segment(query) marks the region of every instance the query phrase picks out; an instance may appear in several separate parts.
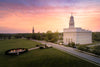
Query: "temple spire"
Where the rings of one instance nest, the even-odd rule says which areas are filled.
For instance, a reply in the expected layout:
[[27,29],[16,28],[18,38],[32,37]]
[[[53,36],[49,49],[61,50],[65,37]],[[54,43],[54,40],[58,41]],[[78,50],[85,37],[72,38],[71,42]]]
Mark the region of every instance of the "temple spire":
[[74,28],[74,18],[71,12],[71,15],[69,23],[69,28]]
[[32,33],[34,33],[34,28],[33,26]]

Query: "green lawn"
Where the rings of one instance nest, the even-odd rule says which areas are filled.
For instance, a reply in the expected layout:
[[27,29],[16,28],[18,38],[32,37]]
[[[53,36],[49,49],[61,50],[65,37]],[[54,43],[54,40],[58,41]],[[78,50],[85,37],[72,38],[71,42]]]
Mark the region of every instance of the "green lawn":
[[33,45],[38,43],[36,42],[35,42],[27,40],[15,39],[17,40],[10,40],[0,41],[0,67],[100,67],[98,66],[97,66],[86,61],[80,59],[68,54],[61,51],[57,50],[53,48],[45,49],[39,49],[33,50],[18,56],[8,56],[3,54],[5,53],[2,53],[6,50],[13,48],[21,47],[28,48],[35,47],[35,45]]
[[41,44],[40,43],[34,42],[30,40],[20,39],[15,39],[11,40],[0,40],[0,54],[4,53],[4,51],[14,48],[32,48],[36,46],[37,44]]

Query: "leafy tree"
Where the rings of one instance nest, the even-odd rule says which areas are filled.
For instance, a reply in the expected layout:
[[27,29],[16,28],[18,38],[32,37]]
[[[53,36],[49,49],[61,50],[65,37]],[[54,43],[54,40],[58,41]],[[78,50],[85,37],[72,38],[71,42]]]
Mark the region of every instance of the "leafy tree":
[[51,42],[57,42],[59,38],[59,33],[58,32],[54,32],[54,33],[51,31],[47,31],[46,34],[45,40]]
[[17,39],[21,38],[23,37],[19,34],[16,34],[14,37]]
[[100,41],[100,32],[93,32],[92,35],[93,41]]
[[52,31],[47,31],[46,34],[46,38],[45,39],[46,41],[50,41],[50,43],[53,37],[53,35]]
[[57,31],[55,32],[54,32],[53,36],[53,40],[51,41],[56,42],[57,42],[59,38],[59,32]]

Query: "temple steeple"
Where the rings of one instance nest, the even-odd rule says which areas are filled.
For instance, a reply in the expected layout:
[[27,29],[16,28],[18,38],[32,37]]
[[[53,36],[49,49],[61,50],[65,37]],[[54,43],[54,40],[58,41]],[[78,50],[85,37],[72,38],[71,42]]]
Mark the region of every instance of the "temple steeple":
[[32,33],[34,33],[34,28],[33,26]]
[[69,23],[69,28],[74,28],[74,17],[72,16],[72,12],[71,15]]

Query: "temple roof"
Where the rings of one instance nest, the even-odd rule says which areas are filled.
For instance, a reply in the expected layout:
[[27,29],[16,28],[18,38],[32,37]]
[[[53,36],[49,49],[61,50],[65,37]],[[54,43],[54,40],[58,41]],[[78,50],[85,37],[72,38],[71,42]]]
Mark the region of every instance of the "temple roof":
[[80,28],[66,28],[65,27],[64,32],[91,32],[91,31]]

